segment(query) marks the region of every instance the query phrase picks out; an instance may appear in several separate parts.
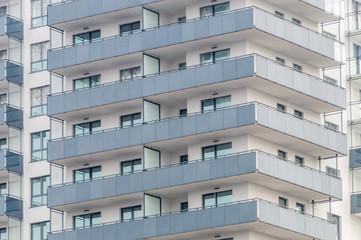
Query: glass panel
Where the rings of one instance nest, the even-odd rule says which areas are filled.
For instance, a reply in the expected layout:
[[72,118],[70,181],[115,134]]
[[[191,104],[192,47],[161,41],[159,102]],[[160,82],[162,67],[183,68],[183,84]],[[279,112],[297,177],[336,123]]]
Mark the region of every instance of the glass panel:
[[141,76],[141,67],[136,67],[132,69],[132,78],[136,78]]
[[124,175],[124,173],[128,173],[132,172],[132,162],[130,161],[126,161],[128,162],[122,162],[121,165],[121,171]]
[[140,159],[138,160],[133,161],[133,171],[135,172],[143,170],[142,169],[141,160]]
[[4,229],[0,229],[0,240],[6,240],[7,239],[6,228],[2,228]]
[[212,63],[213,61],[213,53],[211,52],[209,53],[207,53],[201,54],[201,64],[203,64]]
[[98,30],[90,33],[91,37],[91,41],[94,41],[100,39],[101,35],[100,30]]
[[100,167],[96,167],[92,168],[91,173],[92,180],[93,179],[100,178],[101,176],[101,167],[99,166]]
[[211,6],[206,6],[208,7],[204,7],[200,9],[200,16],[202,17],[209,16],[213,14],[213,7]]
[[141,206],[137,206],[139,207],[134,207],[134,211],[133,216],[134,214],[134,219],[141,218],[142,216]]
[[211,206],[216,205],[216,201],[215,196],[214,194],[206,194],[208,195],[204,195],[203,198],[203,203],[204,207],[208,207]]
[[91,221],[92,226],[95,226],[101,224],[101,214],[99,213],[94,213],[96,214],[92,214],[92,223]]
[[125,24],[127,25],[122,25],[120,28],[120,32],[121,30],[120,34],[123,35],[130,33],[131,29],[131,25],[129,24]]
[[41,240],[41,224],[39,223],[35,224],[32,224],[31,227],[32,227],[31,232],[32,236],[31,239],[34,240]]
[[223,192],[217,193],[217,205],[222,204],[231,203],[232,201],[232,191],[227,191]]
[[216,157],[221,156],[232,154],[232,143],[227,143],[225,144],[219,145],[217,146],[217,150],[216,154],[218,156]]
[[216,109],[221,108],[227,107],[231,106],[231,96],[227,96],[225,97],[216,98],[215,100],[216,104]]
[[3,150],[7,148],[7,140],[5,137],[4,139],[0,139],[0,150]]
[[227,50],[218,51],[214,53],[214,60],[215,62],[224,60],[229,58],[230,56],[230,51],[229,49],[225,49]]
[[92,122],[91,125],[91,132],[93,133],[101,131],[101,122],[99,121],[94,121],[96,122]]
[[90,178],[90,169],[82,169],[78,170],[75,170],[74,173],[74,181],[76,182],[89,180]]
[[142,123],[141,116],[140,112],[139,114],[134,114],[133,117],[133,125],[137,125]]
[[50,232],[50,223],[49,221],[44,223],[43,224],[43,240],[46,240],[49,232]]
[[210,111],[214,110],[215,106],[214,105],[214,99],[206,99],[208,100],[203,100],[202,103],[202,110],[203,112]]
[[131,220],[132,218],[132,208],[124,208],[126,209],[122,209],[122,220],[124,221]]
[[214,6],[214,14],[218,14],[229,10],[230,8],[230,4],[228,3],[222,3],[224,4],[219,4]]
[[214,158],[216,155],[215,151],[215,147],[213,146],[211,147],[207,147],[203,148],[203,159]]
[[1,183],[0,186],[0,195],[6,195],[7,194],[6,183]]
[[34,133],[31,135],[32,139],[32,150],[37,150],[41,149],[41,133]]

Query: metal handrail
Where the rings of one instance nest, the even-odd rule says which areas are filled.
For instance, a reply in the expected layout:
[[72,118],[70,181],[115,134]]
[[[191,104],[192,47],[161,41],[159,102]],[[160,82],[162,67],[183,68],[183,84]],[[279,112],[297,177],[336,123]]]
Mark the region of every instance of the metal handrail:
[[278,109],[272,107],[256,101],[251,101],[253,102],[250,102],[234,105],[227,107],[219,108],[214,110],[208,111],[201,111],[187,114],[180,116],[170,117],[152,121],[139,123],[140,124],[135,124],[130,126],[118,127],[111,128],[97,131],[85,134],[85,135],[61,137],[62,138],[55,138],[48,141],[52,142],[80,137],[102,133],[121,129],[125,128],[136,127],[153,123],[167,121],[175,119],[179,119],[187,117],[194,116],[202,114],[206,114],[210,112],[217,111],[223,111],[229,109],[237,108],[242,106],[253,105],[251,104],[263,106],[273,110],[273,111],[282,112],[283,114],[291,116],[298,119],[328,130],[335,132],[341,135],[347,135],[342,132],[328,128],[320,124],[306,119],[302,119],[292,114],[278,110]]
[[227,206],[234,205],[251,202],[257,202],[257,204],[263,203],[278,207],[294,213],[301,214],[304,216],[310,217],[314,219],[316,219],[320,221],[334,224],[334,223],[330,221],[310,214],[286,207],[258,198],[252,198],[254,199],[250,199],[237,201],[221,204],[204,207],[193,208],[189,209],[186,211],[178,211],[163,213],[155,215],[145,216],[133,219],[127,220],[121,220],[108,222],[94,225],[90,226],[86,226],[82,228],[71,228],[60,230],[50,232],[49,234],[54,234],[74,231],[80,229],[97,227],[101,227],[126,222],[137,221],[146,219],[151,218],[167,216],[178,214],[187,214],[187,212],[201,211],[205,211],[208,209],[215,208],[219,208]]
[[[136,81],[145,78],[177,72],[201,67],[211,65],[220,64],[224,62],[232,61],[249,57],[253,56],[261,58],[271,62],[282,66],[287,69],[289,69],[293,71],[296,71],[295,69],[291,67],[284,64],[282,64],[276,61],[263,56],[256,53],[252,53],[244,55],[230,58],[223,60],[205,64],[198,64],[179,69],[168,70],[164,71],[154,74],[145,75],[137,77],[124,80],[118,80],[97,85],[89,87],[84,87],[84,88],[68,90],[49,94],[49,97],[54,96],[81,91],[86,90],[90,90],[94,88],[97,88],[111,85],[120,84],[126,83],[130,81]],[[309,77],[324,83],[326,83],[336,87],[344,90],[345,88],[342,87],[338,85],[336,85],[317,77],[302,71],[297,71],[298,72]]]
[[[248,6],[250,7],[238,8],[240,9],[231,10],[216,14],[204,17],[199,17],[185,20],[185,21],[178,22],[157,26],[159,27],[154,27],[145,29],[141,29],[131,32],[127,34],[120,34],[106,37],[87,42],[87,43],[75,45],[76,44],[71,44],[60,47],[50,49],[47,51],[57,51],[57,50],[86,45],[93,43],[116,38],[129,35],[137,34],[148,31],[151,31],[155,29],[159,29],[171,26],[197,21],[212,17],[220,16],[243,11],[251,9],[257,9],[267,14],[269,14],[275,17],[277,17],[278,16],[270,12],[260,8],[256,6]],[[337,42],[341,44],[345,44],[344,43],[321,33],[304,26],[300,25],[297,24],[287,19],[283,18],[282,17],[283,20],[299,27],[302,28],[306,29],[308,31],[332,40],[333,42]]]
[[254,150],[249,150],[235,153],[231,154],[228,154],[213,158],[203,158],[186,162],[187,163],[176,163],[163,165],[156,167],[144,169],[122,173],[108,175],[100,177],[92,178],[86,180],[74,181],[61,184],[56,184],[48,187],[50,188],[54,188],[72,185],[102,180],[112,178],[133,174],[136,174],[145,172],[174,167],[190,164],[198,163],[208,161],[213,161],[229,157],[238,156],[250,153],[254,153],[263,154],[294,165],[310,170],[314,172],[317,172],[323,175],[330,176],[338,179],[342,179],[340,177],[329,174],[323,171],[319,170],[303,165],[301,165],[293,161],[279,157],[275,155],[256,149],[252,149]]

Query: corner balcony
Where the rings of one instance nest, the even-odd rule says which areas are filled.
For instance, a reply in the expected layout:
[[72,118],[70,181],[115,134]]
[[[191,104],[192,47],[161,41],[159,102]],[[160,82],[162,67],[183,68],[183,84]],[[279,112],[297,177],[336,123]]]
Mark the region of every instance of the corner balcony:
[[8,36],[21,40],[23,40],[23,22],[19,19],[15,19],[17,18],[7,15],[2,15],[4,16],[0,16],[0,44],[7,44],[7,38],[3,38],[3,36]]
[[23,84],[23,67],[21,64],[8,60],[0,60],[0,84],[2,84],[2,83],[7,85],[7,82],[3,81],[5,80],[21,85]]
[[351,214],[353,214],[357,216],[361,216],[361,193],[354,193],[352,194],[351,195]]
[[285,208],[263,200],[255,199],[230,203],[225,205],[206,208],[189,209],[187,212],[174,212],[148,217],[126,222],[117,221],[79,230],[68,229],[63,231],[53,232],[48,235],[48,240],[61,240],[90,239],[95,238],[101,240],[106,240],[117,239],[121,235],[123,240],[143,239],[194,239],[201,238],[206,234],[212,234],[216,230],[218,235],[228,232],[235,232],[245,230],[255,230],[280,239],[311,240],[315,239],[330,240],[334,240],[336,235],[336,229],[334,224],[326,220]]
[[71,45],[48,51],[48,70],[65,76],[87,71],[100,69],[106,67],[118,66],[137,54],[148,50],[167,51],[175,54],[204,46],[211,41],[220,44],[226,44],[231,39],[248,40],[287,55],[291,52],[293,56],[302,62],[306,62],[319,68],[339,65],[343,60],[343,44],[330,38],[324,36],[320,33],[281,18],[264,10],[254,7],[249,7],[228,12],[210,17],[187,20],[186,22],[167,25],[145,30],[124,36],[112,36],[87,44],[75,46]]
[[354,148],[350,150],[349,151],[349,167],[352,168],[357,168],[361,167],[361,145],[360,147]]
[[18,219],[22,219],[23,217],[23,202],[22,200],[17,198],[10,195],[1,195],[0,198],[0,222],[7,222],[8,217],[10,217]]
[[69,120],[74,119],[74,115],[88,111],[91,107],[93,113],[104,113],[109,106],[119,106],[129,100],[140,99],[152,96],[155,102],[158,96],[166,97],[171,95],[172,97],[181,98],[187,90],[192,89],[192,93],[196,95],[202,91],[205,86],[211,91],[216,92],[219,88],[230,89],[234,86],[241,87],[248,87],[262,91],[266,91],[270,94],[286,100],[288,102],[293,103],[318,112],[329,112],[338,111],[346,108],[346,93],[345,89],[339,87],[328,83],[318,78],[302,72],[300,72],[259,55],[255,54],[251,54],[234,58],[224,61],[212,64],[191,66],[181,70],[173,70],[154,75],[145,76],[127,81],[119,81],[106,83],[92,88],[56,93],[48,97],[48,115],[54,117],[64,120]]
[[254,150],[210,159],[204,159],[188,162],[188,164],[176,164],[138,171],[131,174],[120,174],[108,176],[83,182],[74,182],[53,186],[48,189],[48,207],[66,212],[76,209],[95,207],[106,206],[110,198],[114,201],[131,201],[134,194],[148,192],[158,196],[165,196],[170,189],[186,196],[189,189],[208,187],[210,183],[217,186],[229,182],[235,183],[250,182],[278,191],[287,193],[291,188],[294,195],[310,201],[314,200],[335,199],[342,199],[342,183],[341,179],[324,173],[269,154],[258,150]]
[[[50,5],[48,7],[48,25],[64,30],[73,30],[77,24],[81,23],[85,20],[96,22],[100,19],[104,21],[109,21],[114,14],[128,14],[142,7],[152,8],[152,7],[164,5],[171,8],[181,5],[185,7],[186,3],[180,4],[180,1],[176,0],[169,0],[165,1],[161,0],[149,0],[127,1],[108,0],[98,1],[83,0],[73,1],[52,0]],[[316,22],[331,22],[339,19],[341,8],[332,0],[290,0],[286,1],[278,0],[267,0],[272,4],[283,8],[290,9],[294,12]]]
[[105,130],[88,135],[75,137],[71,136],[64,138],[54,139],[48,143],[48,161],[63,164],[67,162],[73,162],[78,159],[93,157],[106,158],[107,153],[112,154],[124,151],[128,148],[157,142],[161,143],[184,144],[190,141],[196,141],[201,137],[207,136],[212,138],[217,137],[221,133],[223,137],[250,134],[301,152],[306,152],[311,155],[316,156],[330,156],[337,153],[342,156],[347,154],[346,135],[342,133],[328,129],[321,125],[307,120],[298,118],[293,115],[282,112],[268,106],[254,102],[221,109],[211,112],[190,113],[186,116],[158,120],[127,128],[118,128]]
[[15,172],[21,174],[23,174],[23,158],[22,154],[16,152],[11,150],[1,150],[0,153],[0,172],[4,170]]
[[4,133],[8,131],[8,126],[15,127],[19,129],[23,129],[23,114],[22,110],[16,107],[4,104],[0,106],[0,133]]

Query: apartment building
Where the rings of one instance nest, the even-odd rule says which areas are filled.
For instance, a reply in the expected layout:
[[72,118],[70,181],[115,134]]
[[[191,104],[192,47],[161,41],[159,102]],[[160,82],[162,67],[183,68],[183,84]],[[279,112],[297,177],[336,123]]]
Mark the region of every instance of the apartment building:
[[359,92],[357,88],[358,55],[350,55],[351,49],[357,51],[357,25],[346,25],[358,11],[358,3],[326,0],[131,0],[24,1],[10,0],[0,5],[0,58],[0,138],[0,240],[151,239],[279,240],[283,239],[308,240],[360,239],[361,195],[357,193],[358,142],[357,127]]

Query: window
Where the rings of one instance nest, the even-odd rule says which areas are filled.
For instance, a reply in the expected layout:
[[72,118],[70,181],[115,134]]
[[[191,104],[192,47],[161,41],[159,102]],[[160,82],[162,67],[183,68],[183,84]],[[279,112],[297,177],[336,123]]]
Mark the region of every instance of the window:
[[6,185],[8,184],[5,183],[0,183],[0,195],[6,195],[7,193]]
[[40,27],[43,26],[47,25],[47,5],[51,2],[48,0],[31,0],[32,16],[32,23],[31,21],[32,28]]
[[336,35],[326,31],[323,31],[323,35],[332,39],[336,40]]
[[224,3],[208,6],[200,8],[200,16],[203,17],[210,16],[222,13],[228,11],[230,9],[230,5],[229,2],[225,2],[227,3]]
[[292,22],[298,25],[301,25],[301,20],[294,18],[292,18]]
[[227,155],[232,154],[232,143],[227,143],[223,144],[219,144],[219,145],[203,147],[202,150],[202,155],[203,159],[217,158],[218,157]]
[[285,159],[287,158],[287,153],[281,150],[278,150],[278,157]]
[[126,162],[121,162],[121,173],[123,174],[127,174],[141,171],[142,170],[141,159],[134,159],[136,160],[124,161]]
[[276,61],[281,64],[284,65],[285,64],[285,60],[279,57],[276,57]]
[[97,213],[87,214],[78,216],[74,216],[74,229],[82,229],[88,227],[92,227],[101,224],[101,213],[99,212]]
[[228,59],[230,56],[230,49],[224,49],[226,50],[221,50],[212,52],[204,53],[200,55],[201,59],[201,64],[208,64],[217,62]]
[[188,162],[188,155],[183,155],[181,156],[180,157],[180,163],[183,164],[187,164]]
[[7,14],[7,6],[1,6],[0,9],[0,16],[3,16]]
[[231,203],[232,201],[232,190],[230,190],[228,191],[220,192],[207,194],[203,195],[203,207],[207,207],[216,206],[224,204]]
[[298,164],[303,165],[304,163],[304,158],[297,156],[295,156],[295,162]]
[[34,44],[31,45],[31,72],[35,72],[42,71],[47,69],[47,52],[49,49],[49,41],[45,41],[47,42],[43,42]]
[[187,109],[181,109],[179,112],[180,117],[188,116],[187,115]]
[[140,32],[140,21],[135,22],[126,24],[120,26],[120,35],[125,35],[134,33],[139,32]]
[[87,88],[91,88],[96,86],[99,85],[100,81],[100,75],[95,75],[93,76],[77,79],[76,78],[73,82],[74,90],[82,89]]
[[280,197],[279,198],[279,206],[283,207],[287,207],[288,205],[288,200],[286,198]]
[[77,124],[73,126],[74,130],[74,136],[83,136],[101,131],[101,121],[99,120],[97,121],[89,122],[85,123]]
[[44,115],[48,114],[47,113],[47,97],[49,96],[50,92],[50,88],[49,86],[45,86],[43,87],[42,87],[31,89],[31,116],[34,117]]
[[0,150],[8,149],[7,148],[7,139],[5,138],[1,139],[0,140]]
[[31,179],[31,206],[33,207],[42,206],[47,204],[47,189],[49,185],[50,176],[44,176],[42,177],[40,177]]
[[304,205],[300,203],[296,203],[296,210],[301,213],[305,213],[305,205]]
[[182,70],[187,68],[185,67],[187,67],[185,62],[183,63],[179,63],[179,69]]
[[50,131],[48,130],[46,131],[45,131],[34,133],[31,134],[32,159],[31,160],[32,162],[36,161],[45,160],[47,159],[47,146],[48,142],[50,139]]
[[188,202],[182,202],[181,205],[181,212],[187,212],[188,210]]
[[86,168],[77,170],[74,170],[74,182],[83,182],[89,180],[91,180],[102,177],[101,176],[101,166],[97,166],[97,167]]
[[133,207],[122,208],[121,211],[121,220],[124,221],[128,221],[140,218],[142,217],[141,206],[135,206]]
[[73,35],[73,41],[74,45],[81,45],[85,44],[99,40],[100,40],[101,36],[101,31],[99,30],[94,30],[96,31],[92,31],[84,33]]
[[332,130],[337,131],[338,131],[338,125],[330,122],[325,121],[325,127]]
[[0,240],[6,240],[7,238],[6,228],[2,228],[1,230],[0,228]]
[[0,60],[8,59],[7,58],[7,50],[0,50]]
[[231,96],[224,96],[226,97],[221,97],[204,100],[202,100],[202,111],[204,112],[213,111],[217,109],[223,108],[231,106]]
[[0,105],[3,105],[7,103],[7,94],[1,94],[0,97]]
[[48,233],[50,232],[50,222],[48,221],[44,222],[43,222],[31,224],[31,240],[47,240]]
[[141,113],[134,113],[129,115],[121,116],[121,126],[122,128],[129,127],[141,124],[141,122],[142,124]]
[[181,23],[186,22],[186,17],[184,16],[185,17],[180,17],[178,18],[178,22]]
[[275,11],[275,15],[281,18],[284,18],[284,13],[277,11]]
[[294,112],[294,116],[299,117],[297,118],[303,119],[303,112],[299,111],[295,109]]
[[326,76],[324,76],[323,80],[328,83],[335,85],[337,85],[337,80]]
[[286,106],[282,104],[278,103],[277,104],[277,110],[284,112],[286,112]]
[[297,64],[293,64],[293,68],[297,71],[302,72],[303,67]]
[[121,70],[120,71],[120,77],[122,81],[136,78],[141,77],[141,67],[139,66],[137,67]]
[[338,177],[338,173],[337,169],[330,167],[326,166],[326,173],[329,175],[336,177]]
[[339,240],[341,239],[341,217],[333,214],[328,213],[327,216],[328,214],[328,220],[331,222],[335,223],[336,231],[336,237],[337,235],[336,239]]

